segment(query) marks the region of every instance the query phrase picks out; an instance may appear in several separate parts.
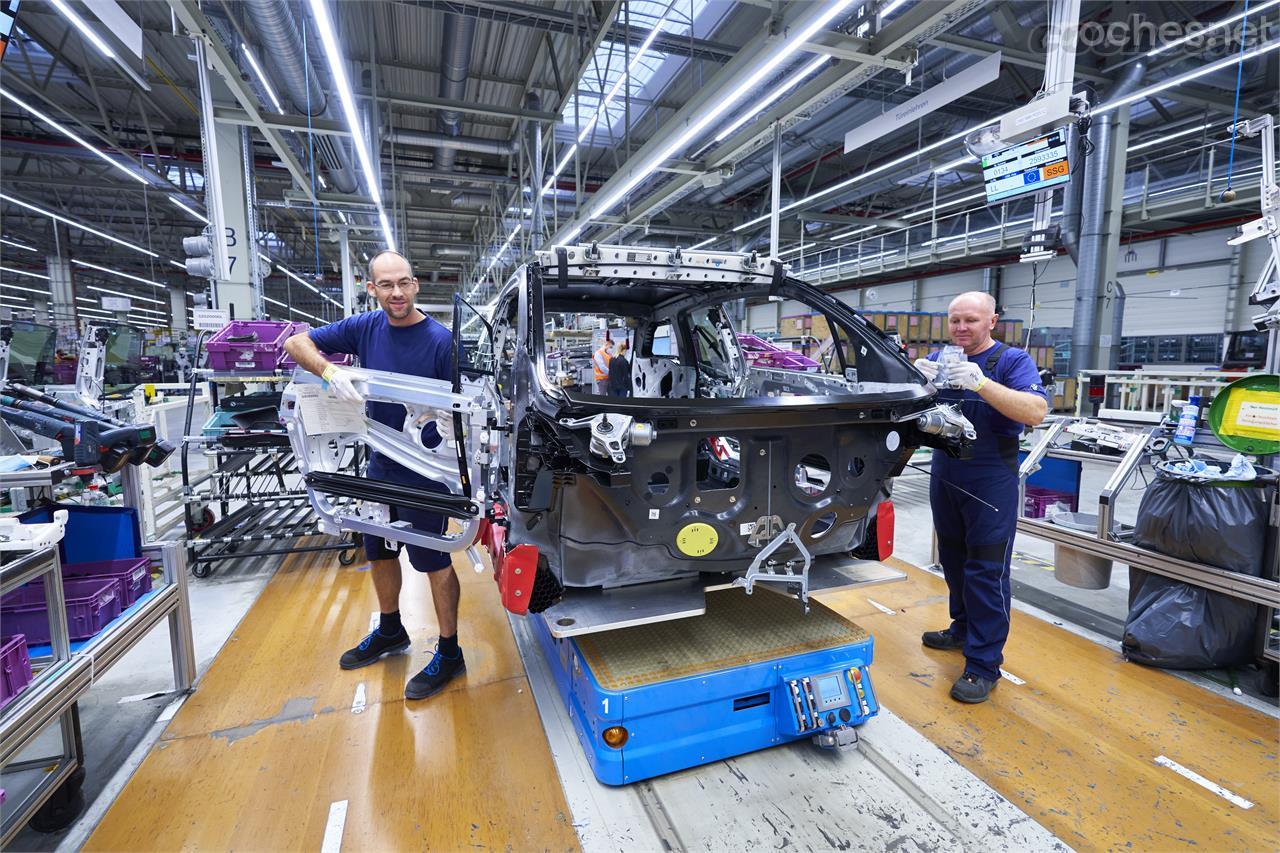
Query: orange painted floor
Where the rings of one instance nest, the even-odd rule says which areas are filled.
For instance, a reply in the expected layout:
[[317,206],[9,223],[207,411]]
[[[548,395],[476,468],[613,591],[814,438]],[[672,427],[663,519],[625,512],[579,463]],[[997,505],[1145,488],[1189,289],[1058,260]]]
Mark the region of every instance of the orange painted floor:
[[[401,612],[414,641],[411,653],[349,673],[338,669],[337,658],[367,632],[376,603],[367,572],[338,566],[335,554],[291,556],[277,572],[85,846],[90,850],[320,850],[332,802],[348,801],[342,850],[577,850],[578,844],[530,689],[490,574],[458,571],[463,585],[460,634],[469,669],[443,693],[422,702],[405,703],[403,683],[428,661],[437,633],[424,578],[406,570]],[[353,702],[359,685],[364,687],[365,710],[353,714]]]
[[[375,605],[367,573],[337,566],[332,554],[288,558],[86,845],[89,850],[319,850],[331,802],[349,802],[342,850],[576,849],[578,843],[535,706],[490,575],[458,571],[463,584],[462,629],[469,673],[444,693],[421,704],[402,701],[403,684],[428,658],[435,633],[424,581],[408,571],[402,603],[414,643],[413,653],[353,673],[338,670],[336,657],[366,631]],[[908,581],[820,597],[875,636],[874,683],[883,704],[1076,850],[1274,850],[1280,847],[1280,779],[1277,720],[1163,672],[1127,663],[1111,650],[1015,610],[1005,669],[1026,683],[1003,681],[985,706],[960,706],[946,694],[963,665],[960,655],[924,649],[919,634],[946,625],[946,590],[941,578],[898,561]],[[1254,803],[1243,809],[1155,762],[1162,755]],[[367,708],[353,714],[353,697],[363,683]]]
[[[1004,678],[987,704],[965,707],[948,698],[949,687],[964,669],[960,653],[927,649],[920,644],[920,633],[948,626],[947,590],[942,578],[894,559],[890,563],[908,573],[908,581],[819,597],[823,602],[870,631],[875,639],[874,682],[882,703],[1065,842],[1078,850],[1280,850],[1280,723],[1275,718],[1212,693],[1173,675],[1124,661],[1118,652],[1014,610],[1004,669],[1027,683],[1019,686]],[[1154,761],[1162,755],[1255,804],[1244,810]],[[895,611],[889,616],[868,602],[868,598]]]

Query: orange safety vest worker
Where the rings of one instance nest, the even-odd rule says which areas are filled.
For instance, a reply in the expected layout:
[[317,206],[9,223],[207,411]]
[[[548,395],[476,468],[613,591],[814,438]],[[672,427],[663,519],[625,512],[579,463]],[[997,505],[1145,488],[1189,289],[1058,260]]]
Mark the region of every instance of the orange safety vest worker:
[[595,381],[600,382],[607,380],[609,372],[609,367],[612,357],[608,342],[594,353],[593,358],[593,365]]

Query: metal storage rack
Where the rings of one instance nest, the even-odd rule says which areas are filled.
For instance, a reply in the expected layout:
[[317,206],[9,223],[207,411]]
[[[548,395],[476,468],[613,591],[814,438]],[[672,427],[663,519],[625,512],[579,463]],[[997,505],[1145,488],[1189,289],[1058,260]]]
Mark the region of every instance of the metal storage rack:
[[[195,577],[208,577],[216,563],[240,558],[320,551],[340,551],[339,561],[348,566],[356,557],[357,539],[344,537],[321,544],[297,545],[295,539],[321,534],[285,433],[259,433],[252,441],[192,434],[192,423],[188,417],[181,452],[183,515],[186,527],[186,559]],[[289,374],[277,371],[258,374],[235,374],[207,373],[211,409],[217,409],[220,385],[235,383],[273,386],[289,382]],[[195,477],[191,464],[193,452],[201,454],[209,461],[209,470]],[[220,511],[215,521],[206,507],[216,505]]]
[[[0,569],[0,595],[42,576],[50,616],[51,654],[31,661],[38,670],[32,682],[0,713],[0,766],[5,772],[6,801],[0,813],[0,844],[7,843],[55,793],[73,802],[83,780],[84,756],[76,702],[92,687],[93,683],[164,619],[168,620],[175,688],[182,692],[192,688],[196,671],[184,551],[176,542],[145,544],[143,554],[162,566],[162,584],[142,597],[91,639],[73,644],[69,638],[57,546],[50,546],[24,555]],[[61,753],[15,761],[50,725],[60,726]],[[52,471],[22,473],[19,484],[11,474],[1,478],[5,487],[52,488]]]
[[[1068,546],[1090,554],[1261,605],[1273,615],[1280,606],[1280,580],[1272,576],[1255,577],[1164,555],[1115,538],[1111,531],[1116,500],[1142,463],[1149,460],[1149,440],[1162,432],[1161,426],[1143,430],[1144,437],[1135,442],[1124,456],[1110,456],[1058,448],[1053,445],[1073,419],[1063,417],[1049,424],[1020,467],[1020,498],[1024,491],[1027,477],[1038,469],[1040,461],[1046,457],[1115,464],[1116,468],[1099,494],[1097,531],[1093,533],[1073,530],[1044,520],[1019,517],[1016,530],[1054,543]],[[1269,633],[1270,617],[1259,642],[1259,655],[1280,662],[1280,637]],[[1197,430],[1195,441],[1198,448],[1225,450],[1209,430]],[[1273,497],[1273,512],[1280,513],[1279,497]]]

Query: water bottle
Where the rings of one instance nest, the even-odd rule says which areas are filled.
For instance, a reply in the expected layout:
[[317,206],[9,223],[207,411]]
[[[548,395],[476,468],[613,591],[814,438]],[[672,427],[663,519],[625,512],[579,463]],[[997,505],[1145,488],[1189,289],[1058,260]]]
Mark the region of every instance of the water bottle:
[[109,497],[102,489],[96,478],[89,484],[86,493],[86,504],[90,506],[110,506],[111,502]]
[[1185,446],[1190,446],[1194,443],[1201,400],[1200,395],[1192,395],[1183,406],[1173,439],[1174,443]]

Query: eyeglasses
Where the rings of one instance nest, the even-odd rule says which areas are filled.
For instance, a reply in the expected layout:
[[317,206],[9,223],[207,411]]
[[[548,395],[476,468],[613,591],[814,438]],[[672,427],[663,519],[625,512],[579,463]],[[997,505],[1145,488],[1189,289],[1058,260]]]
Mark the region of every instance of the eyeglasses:
[[375,282],[374,287],[382,293],[392,293],[397,287],[403,291],[408,292],[416,286],[416,281],[411,278],[405,278],[393,283]]

